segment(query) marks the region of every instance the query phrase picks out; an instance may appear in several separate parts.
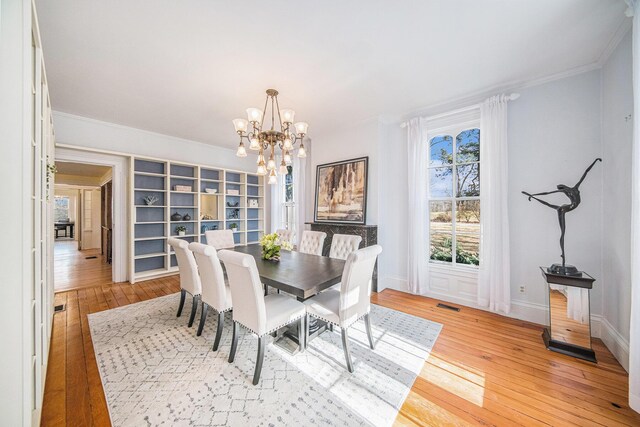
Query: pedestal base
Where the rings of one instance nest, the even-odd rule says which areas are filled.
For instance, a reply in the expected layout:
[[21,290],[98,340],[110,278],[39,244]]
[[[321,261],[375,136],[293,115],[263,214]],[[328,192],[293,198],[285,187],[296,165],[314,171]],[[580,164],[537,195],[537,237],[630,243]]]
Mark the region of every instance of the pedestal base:
[[553,264],[546,270],[551,274],[567,276],[576,277],[582,277],[582,272],[578,270],[575,266],[569,265]]
[[552,340],[548,328],[545,328],[542,337],[547,349],[553,351],[570,356],[595,363],[597,363],[595,352],[591,349],[578,346],[563,342]]

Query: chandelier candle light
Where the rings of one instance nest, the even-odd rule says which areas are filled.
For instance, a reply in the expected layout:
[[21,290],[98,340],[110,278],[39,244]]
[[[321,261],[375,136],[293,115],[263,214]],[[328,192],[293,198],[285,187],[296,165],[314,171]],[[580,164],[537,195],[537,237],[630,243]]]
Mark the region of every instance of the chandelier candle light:
[[[258,151],[257,168],[257,175],[269,175],[269,184],[277,184],[277,174],[286,175],[288,171],[286,166],[291,163],[291,154],[296,143],[300,142],[297,155],[301,158],[307,157],[303,142],[308,129],[308,123],[304,122],[293,123],[296,111],[289,109],[280,109],[278,103],[278,91],[271,89],[267,89],[264,109],[250,108],[246,110],[248,119],[234,119],[233,123],[236,131],[240,138],[239,146],[236,155],[240,157],[246,157],[247,153],[244,142],[245,138],[249,143],[249,150]],[[271,110],[271,125],[269,129],[263,129],[266,113],[270,103]],[[276,162],[276,150],[280,150],[280,163],[278,168]],[[275,129],[276,112],[280,130]],[[269,156],[265,162],[265,155]]]

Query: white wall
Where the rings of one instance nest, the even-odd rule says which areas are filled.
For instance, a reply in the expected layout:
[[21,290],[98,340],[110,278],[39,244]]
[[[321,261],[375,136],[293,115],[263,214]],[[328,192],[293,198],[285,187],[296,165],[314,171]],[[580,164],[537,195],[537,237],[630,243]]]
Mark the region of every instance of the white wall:
[[[586,167],[601,154],[600,135],[600,71],[597,70],[519,90],[522,97],[509,105],[510,181],[509,203],[511,231],[512,265],[512,295],[514,316],[541,323],[545,321],[546,290],[538,266],[560,261],[559,229],[555,212],[539,204],[529,203],[520,191],[551,191],[558,183],[575,184]],[[314,171],[317,164],[359,156],[369,155],[370,161],[369,199],[367,223],[379,225],[379,241],[384,248],[380,261],[379,288],[406,289],[407,220],[407,164],[406,131],[399,128],[399,122],[373,119],[328,135],[315,135],[312,160]],[[601,261],[602,185],[602,167],[599,163],[582,186],[583,205],[568,215],[566,251],[568,261],[589,272],[598,279],[593,299],[593,312],[602,313],[601,289],[602,271]],[[435,296],[474,306],[475,295],[470,286],[476,284],[472,274],[459,274],[452,277],[452,289],[465,290],[455,295],[440,291]],[[443,275],[433,272],[432,276],[441,281]],[[521,285],[525,285],[525,293],[518,292]]]
[[234,150],[194,141],[187,140],[133,128],[58,112],[54,112],[54,123],[56,131],[56,143],[116,152],[208,165],[244,171],[255,172],[255,157],[251,155],[245,158],[236,157]]
[[628,348],[630,317],[631,285],[630,277],[631,189],[631,161],[633,124],[631,117],[633,112],[631,36],[630,31],[608,59],[602,70],[602,97],[603,195],[603,249],[602,254],[603,268],[601,285],[604,291],[603,300],[603,324],[602,339],[624,365],[628,358]]
[[[534,201],[530,202],[520,191],[537,192],[554,190],[557,184],[574,185],[580,178],[586,167],[596,158],[601,156],[600,131],[600,71],[596,70],[520,91],[521,98],[509,104],[509,205],[511,262],[511,285],[512,301],[546,305],[546,287],[537,266],[547,266],[560,261],[558,216],[553,210]],[[572,264],[592,275],[597,281],[592,292],[592,313],[602,313],[601,218],[602,184],[602,164],[597,164],[580,187],[582,203],[576,210],[567,214],[567,226],[565,245],[567,263]],[[566,196],[546,197],[550,201],[566,201]],[[525,293],[519,293],[519,286],[525,286]]]

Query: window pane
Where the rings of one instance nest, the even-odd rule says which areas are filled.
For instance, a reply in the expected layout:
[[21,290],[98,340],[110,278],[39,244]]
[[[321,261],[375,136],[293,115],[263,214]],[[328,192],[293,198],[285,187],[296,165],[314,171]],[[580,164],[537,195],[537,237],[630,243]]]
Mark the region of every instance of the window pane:
[[450,233],[435,233],[431,235],[430,255],[430,259],[439,261],[452,262],[452,238]]
[[443,136],[437,136],[431,139],[429,144],[430,148],[430,166],[441,166],[453,163],[452,152],[453,154],[453,138],[447,134]]
[[452,231],[452,201],[429,201],[430,221],[430,233],[439,232],[444,232],[450,234]]
[[452,196],[453,190],[452,167],[444,167],[442,168],[433,168],[429,170],[430,175],[429,190],[429,195],[431,198],[450,197]]
[[475,128],[473,129],[466,130],[457,135],[456,140],[456,162],[459,163],[476,162],[480,160],[480,150],[479,146],[480,142],[480,133],[479,129]]
[[54,222],[66,222],[69,218],[69,198],[65,196],[55,196],[54,203]]
[[458,200],[456,203],[456,233],[467,233],[480,234],[480,200]]
[[293,183],[292,166],[287,166],[287,173],[284,177],[285,181],[285,202],[293,202]]
[[457,197],[473,197],[480,196],[480,186],[479,163],[473,163],[475,164],[460,165],[456,167],[457,181]]
[[456,263],[471,265],[479,265],[479,255],[480,235],[474,235],[456,234]]

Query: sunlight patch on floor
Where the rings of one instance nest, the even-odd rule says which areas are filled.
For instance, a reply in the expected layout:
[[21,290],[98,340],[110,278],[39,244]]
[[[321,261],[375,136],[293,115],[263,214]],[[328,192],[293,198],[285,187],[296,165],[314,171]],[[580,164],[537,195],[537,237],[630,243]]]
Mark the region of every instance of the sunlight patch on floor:
[[420,374],[421,378],[477,406],[482,407],[484,398],[485,377],[483,373],[450,363],[432,353],[429,358],[425,363]]

